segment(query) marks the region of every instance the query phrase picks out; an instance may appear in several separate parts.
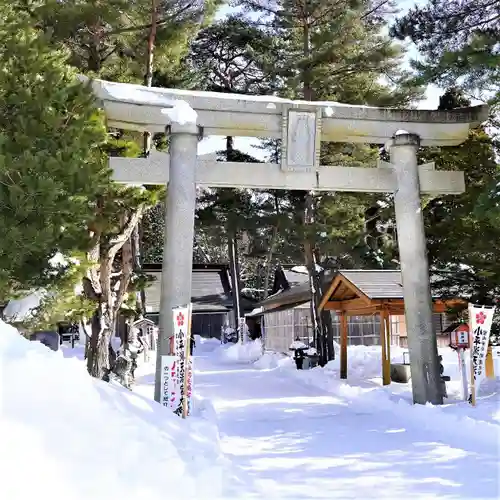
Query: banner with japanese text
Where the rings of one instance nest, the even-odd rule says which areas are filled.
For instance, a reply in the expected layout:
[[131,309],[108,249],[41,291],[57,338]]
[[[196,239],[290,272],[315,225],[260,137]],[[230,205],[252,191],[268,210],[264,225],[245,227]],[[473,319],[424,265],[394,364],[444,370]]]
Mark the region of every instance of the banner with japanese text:
[[173,353],[176,359],[176,385],[178,388],[178,398],[176,401],[176,407],[171,409],[180,416],[188,416],[192,406],[192,380],[193,376],[192,372],[193,368],[190,356],[191,322],[192,308],[191,304],[183,307],[178,307],[173,309],[173,328],[174,338]]
[[248,339],[247,330],[246,320],[244,316],[239,318],[238,331],[238,336],[239,342],[243,344],[247,343]]
[[490,334],[495,308],[486,306],[478,306],[469,304],[469,313],[471,357],[471,390],[470,403],[475,404],[477,392],[482,381],[485,377],[485,366]]
[[160,401],[162,405],[169,408],[173,411],[177,410],[179,395],[179,389],[177,383],[177,377],[176,373],[177,369],[177,358],[174,356],[161,356],[161,397]]
[[187,411],[186,415],[188,416],[192,413],[193,403],[193,378],[194,374],[193,367],[193,358],[190,356],[187,364],[186,377],[186,385],[187,407]]

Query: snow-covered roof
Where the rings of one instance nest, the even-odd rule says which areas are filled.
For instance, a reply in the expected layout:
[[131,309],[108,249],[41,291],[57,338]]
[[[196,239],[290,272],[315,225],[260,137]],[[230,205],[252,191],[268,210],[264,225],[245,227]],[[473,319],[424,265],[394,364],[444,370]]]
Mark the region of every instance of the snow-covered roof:
[[401,272],[398,270],[342,270],[338,272],[370,299],[395,298],[403,298],[403,289]]

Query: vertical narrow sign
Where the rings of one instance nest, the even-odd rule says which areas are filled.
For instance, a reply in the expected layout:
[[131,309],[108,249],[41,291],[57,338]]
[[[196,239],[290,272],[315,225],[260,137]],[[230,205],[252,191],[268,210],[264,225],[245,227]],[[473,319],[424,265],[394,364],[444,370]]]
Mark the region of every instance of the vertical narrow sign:
[[176,406],[172,409],[177,415],[185,417],[189,412],[189,402],[190,398],[189,385],[187,382],[190,369],[190,359],[189,361],[190,347],[191,321],[192,308],[191,304],[173,309],[173,332],[174,330],[173,352],[176,359],[176,378],[178,390],[178,398],[176,402]]
[[186,416],[188,416],[192,413],[193,403],[193,380],[194,374],[193,363],[193,359],[190,355],[188,362],[187,374],[186,379],[186,389],[187,399]]
[[450,332],[450,347],[457,350],[460,371],[462,382],[462,392],[464,401],[468,401],[469,397],[469,392],[467,372],[465,357],[465,349],[470,347],[470,326],[462,323]]
[[178,391],[177,382],[175,378],[176,360],[175,356],[161,356],[161,403],[162,405],[171,409],[175,407],[176,401],[178,397]]
[[466,401],[468,400],[468,387],[467,372],[465,356],[465,350],[461,348],[457,349],[459,362],[459,367],[461,375],[462,385],[462,390],[463,400]]
[[470,342],[471,352],[471,380],[470,403],[475,407],[477,392],[482,381],[485,377],[485,364],[489,341],[490,334],[495,308],[486,306],[476,306],[469,303]]
[[184,419],[191,413],[192,403],[192,383],[193,369],[191,353],[192,325],[192,304],[189,304],[188,309],[188,325],[186,338],[185,355],[186,364],[185,368],[184,389],[183,411],[182,415]]
[[239,342],[243,344],[247,343],[248,339],[247,332],[247,328],[246,321],[245,317],[240,317],[239,320],[238,330],[239,336]]

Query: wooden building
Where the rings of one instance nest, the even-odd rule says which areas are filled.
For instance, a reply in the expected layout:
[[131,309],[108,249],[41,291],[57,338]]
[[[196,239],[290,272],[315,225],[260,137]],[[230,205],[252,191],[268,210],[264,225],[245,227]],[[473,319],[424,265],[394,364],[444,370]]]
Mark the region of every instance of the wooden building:
[[[220,338],[222,326],[227,324],[234,327],[233,300],[230,283],[228,266],[223,264],[193,264],[192,281],[192,301],[193,307],[192,330],[194,334],[203,336]],[[153,320],[157,325],[159,320],[161,281],[161,264],[144,264],[143,269],[147,274],[154,277],[155,281],[150,284],[145,291],[146,303],[146,317]],[[244,296],[240,296],[240,307],[243,314],[252,310],[255,306],[256,301]]]
[[[276,273],[272,295],[258,304],[258,308],[251,316],[258,316],[261,323],[262,334],[266,349],[281,352],[288,352],[291,342],[297,338],[306,343],[312,340],[312,326],[310,310],[310,295],[309,282],[307,274],[299,273],[287,268],[283,268]],[[380,345],[380,325],[378,316],[367,316],[361,315],[349,317],[349,333],[348,340],[350,345]],[[400,332],[405,333],[404,318],[394,316],[391,320],[392,342],[397,345],[400,341]],[[335,342],[340,342],[340,318],[334,311],[331,315]],[[334,274],[326,273],[324,279],[324,287],[327,288]]]
[[[388,353],[390,344],[407,348],[407,334],[404,313],[403,291],[400,271],[370,270],[344,270],[325,274],[323,286],[327,291],[322,298],[321,306],[331,311],[332,325],[336,342],[345,346],[350,345],[382,345]],[[307,275],[303,274],[300,279],[292,270],[281,269],[276,275],[274,294],[260,303],[252,315],[260,318],[263,339],[266,349],[287,353],[291,343],[296,337],[308,344],[312,339],[312,329],[310,309],[310,293]],[[434,313],[433,317],[435,332],[441,346],[448,345],[448,335],[440,335],[450,323],[446,314],[447,307],[455,304],[436,299],[434,303]],[[384,317],[384,336],[381,335],[381,317]],[[343,317],[344,307],[349,307],[348,312]],[[298,284],[291,286],[288,280]],[[343,332],[343,321],[347,329]],[[379,314],[383,308],[384,314]]]
[[[340,348],[341,378],[347,378],[347,349],[349,334],[348,322],[350,317],[357,316],[378,317],[379,327],[379,342],[382,348],[382,367],[383,385],[390,384],[390,349],[392,342],[391,325],[391,318],[400,317],[404,323],[404,303],[401,271],[355,270],[338,271],[331,279],[328,289],[321,299],[320,309],[333,310],[340,319]],[[438,315],[445,315],[448,310],[458,307],[462,308],[468,306],[465,301],[458,299],[433,298],[433,314]]]

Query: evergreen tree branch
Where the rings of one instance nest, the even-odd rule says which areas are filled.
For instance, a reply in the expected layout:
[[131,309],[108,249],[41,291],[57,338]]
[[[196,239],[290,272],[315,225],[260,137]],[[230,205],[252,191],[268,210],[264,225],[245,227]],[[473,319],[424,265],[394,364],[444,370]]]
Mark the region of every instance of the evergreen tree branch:
[[[173,14],[163,18],[157,20],[155,24],[157,28],[162,27],[176,20],[186,12],[196,5],[196,2],[192,2],[187,4]],[[138,26],[132,26],[121,28],[114,29],[106,32],[107,35],[114,35],[147,30],[150,30],[153,25],[150,21],[150,23],[143,24]]]
[[377,13],[382,7],[390,3],[392,1],[390,0],[381,0],[379,4],[375,5],[374,7],[363,14],[361,15],[360,19],[362,20],[366,19],[373,14]]

